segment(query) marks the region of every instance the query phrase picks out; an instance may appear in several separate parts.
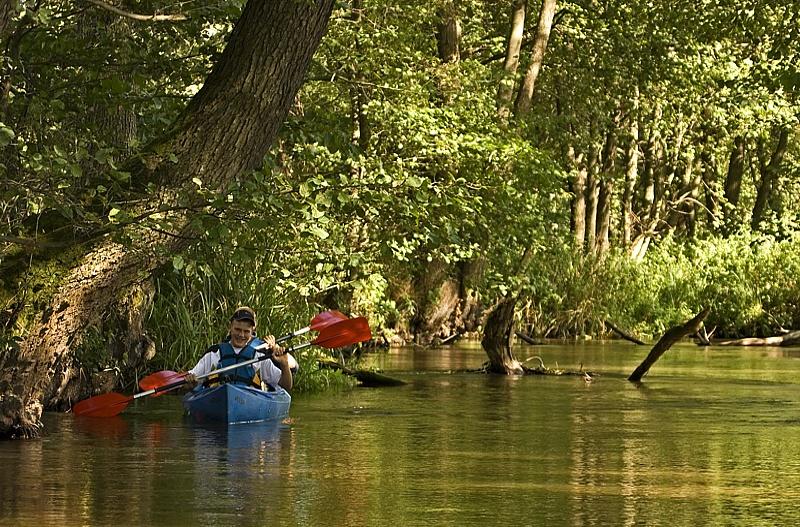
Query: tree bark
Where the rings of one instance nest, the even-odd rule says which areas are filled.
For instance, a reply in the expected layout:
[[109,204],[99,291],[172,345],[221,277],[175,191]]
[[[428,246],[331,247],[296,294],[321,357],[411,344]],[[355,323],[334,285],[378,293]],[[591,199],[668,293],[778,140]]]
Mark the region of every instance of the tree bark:
[[[195,178],[201,179],[207,188],[224,189],[233,178],[260,166],[301,85],[312,56],[325,32],[334,0],[293,2],[252,0],[247,3],[223,53],[203,87],[190,102],[175,124],[172,132],[149,148],[128,165],[135,189],[145,189],[149,183],[156,186],[158,194],[149,201],[156,206],[182,203]],[[124,245],[108,239],[89,249],[71,271],[52,301],[50,310],[43,315],[21,345],[19,355],[12,358],[13,367],[5,367],[0,378],[0,437],[31,437],[39,432],[44,396],[52,382],[54,367],[68,357],[81,340],[85,329],[95,323],[122,291],[146,278],[171,254],[186,247],[190,233],[186,213],[172,215],[173,235],[131,227],[129,232],[133,245]],[[171,162],[162,152],[170,152],[174,156]]]
[[739,203],[741,191],[741,187],[744,176],[745,168],[745,138],[740,135],[735,138],[729,159],[728,168],[724,184],[724,191],[725,203],[723,208],[724,212],[724,230],[723,234],[729,235],[734,231],[738,224],[737,211]]
[[593,145],[588,156],[587,169],[586,200],[585,228],[586,238],[586,251],[590,253],[594,251],[597,235],[598,205],[600,186],[597,148]]
[[710,308],[704,308],[701,312],[681,326],[677,326],[670,329],[663,335],[649,353],[645,359],[634,371],[627,379],[632,382],[640,382],[642,378],[649,370],[652,365],[674,344],[679,340],[687,335],[693,334],[697,332],[710,311]]
[[597,233],[595,243],[595,255],[601,257],[610,251],[610,237],[612,210],[613,191],[614,181],[609,174],[606,179],[601,182],[599,191],[598,200],[597,217],[598,215]]
[[439,12],[439,24],[437,30],[437,45],[440,59],[444,63],[455,63],[460,61],[461,25],[457,10],[453,2],[448,0]]
[[17,0],[0,0],[0,40],[5,40],[6,29],[13,15],[16,11],[17,5]]
[[[351,138],[353,144],[359,147],[362,152],[366,151],[368,147],[370,138],[369,129],[369,123],[365,109],[368,101],[365,87],[358,82],[354,82],[350,88],[352,129]],[[354,45],[357,53],[361,54],[361,41],[358,35],[358,30],[360,32],[363,15],[363,0],[352,0],[351,17],[356,29],[356,36]],[[362,77],[362,73],[356,64],[352,64],[352,76],[354,80],[359,81]],[[357,171],[356,166],[352,170]]]
[[765,214],[767,208],[767,204],[770,199],[776,183],[780,166],[787,151],[789,132],[789,127],[783,127],[778,132],[778,137],[776,146],[770,157],[769,162],[762,162],[760,166],[761,178],[757,190],[757,194],[752,213],[751,223],[751,227],[754,231],[758,230]]
[[536,33],[531,56],[531,61],[528,68],[519,91],[515,104],[515,116],[520,117],[526,115],[530,110],[535,86],[543,61],[549,38],[556,9],[557,0],[542,0],[542,5],[540,10]]
[[635,217],[633,210],[633,197],[638,177],[638,169],[639,149],[638,144],[639,138],[638,117],[635,112],[631,117],[630,132],[630,142],[626,154],[626,159],[625,184],[622,199],[622,246],[626,248],[630,247],[633,236],[633,224]]
[[487,318],[484,334],[481,344],[489,359],[487,370],[492,373],[498,373],[508,375],[517,375],[523,373],[522,365],[517,361],[512,352],[512,342],[514,334],[514,312],[517,298],[510,296],[500,301],[492,310]]
[[507,42],[506,53],[503,70],[503,75],[500,81],[497,98],[498,104],[498,116],[504,124],[510,116],[510,108],[518,65],[524,30],[527,0],[514,0],[512,6],[510,30]]
[[571,210],[571,225],[573,233],[573,241],[574,247],[577,252],[582,253],[584,246],[586,234],[586,205],[587,171],[582,165],[581,160],[574,155],[574,150],[571,146],[569,158],[573,160],[573,170],[574,174],[571,184],[572,197]]

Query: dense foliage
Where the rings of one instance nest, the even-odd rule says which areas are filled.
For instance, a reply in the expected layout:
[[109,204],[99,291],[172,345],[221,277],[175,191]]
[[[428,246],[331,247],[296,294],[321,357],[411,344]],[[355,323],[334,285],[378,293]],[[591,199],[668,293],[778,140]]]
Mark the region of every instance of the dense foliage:
[[[607,319],[644,334],[655,334],[711,303],[709,322],[725,335],[766,334],[797,326],[800,289],[797,283],[798,177],[798,5],[789,1],[620,2],[560,1],[530,113],[504,121],[497,118],[497,95],[513,2],[364,0],[340,3],[279,141],[260,169],[220,192],[195,181],[207,204],[194,210],[197,242],[160,274],[149,326],[166,363],[185,364],[195,357],[198,343],[213,340],[233,304],[252,304],[276,333],[300,325],[321,305],[367,315],[385,332],[410,338],[424,305],[442,300],[438,284],[424,281],[434,267],[467,288],[460,266],[474,263],[480,271],[469,277],[468,287],[486,308],[504,294],[520,294],[520,318],[532,332],[553,337],[602,333]],[[185,16],[186,20],[139,21],[105,9],[102,2],[22,2],[1,34],[4,43],[0,202],[5,340],[25,333],[26,313],[38,310],[37,294],[58,279],[58,264],[69,265],[70,250],[132,221],[150,221],[161,230],[157,216],[135,218],[127,166],[147,144],[164,134],[203,82],[244,2],[109,2],[125,12]],[[460,22],[459,60],[442,60],[436,38],[444,19]],[[529,2],[518,79],[530,58],[539,5]],[[578,195],[588,202],[587,216],[576,217]],[[575,189],[583,176],[587,193]]]

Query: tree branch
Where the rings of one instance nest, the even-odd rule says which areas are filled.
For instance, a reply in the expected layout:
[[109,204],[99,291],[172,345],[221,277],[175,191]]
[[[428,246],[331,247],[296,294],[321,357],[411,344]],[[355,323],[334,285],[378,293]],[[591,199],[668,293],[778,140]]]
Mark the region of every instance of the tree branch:
[[87,0],[87,2],[116,14],[120,16],[140,21],[184,21],[189,20],[188,16],[182,14],[166,15],[159,15],[155,14],[151,15],[146,15],[127,12],[117,7],[100,0]]

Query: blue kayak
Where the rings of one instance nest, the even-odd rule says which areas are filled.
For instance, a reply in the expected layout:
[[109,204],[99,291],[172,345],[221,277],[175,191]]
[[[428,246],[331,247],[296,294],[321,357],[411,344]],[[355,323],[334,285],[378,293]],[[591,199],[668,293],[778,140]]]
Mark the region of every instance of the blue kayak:
[[280,420],[288,416],[291,400],[289,393],[283,390],[268,392],[253,387],[233,384],[222,384],[211,388],[198,388],[188,393],[183,399],[184,407],[195,422],[202,423],[224,423],[228,424]]

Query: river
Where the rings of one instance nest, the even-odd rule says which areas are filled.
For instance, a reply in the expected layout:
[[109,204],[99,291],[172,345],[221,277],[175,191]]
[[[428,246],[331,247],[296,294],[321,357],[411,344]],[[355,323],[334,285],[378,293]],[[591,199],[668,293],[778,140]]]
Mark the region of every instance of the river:
[[581,377],[500,377],[461,372],[479,366],[486,357],[475,342],[426,351],[401,348],[371,358],[388,374],[408,381],[407,386],[294,397],[290,419],[278,424],[237,425],[224,429],[196,427],[183,418],[178,396],[139,399],[115,419],[77,418],[69,414],[45,414],[46,433],[38,440],[0,442],[0,525],[128,526],[230,525],[243,526],[512,526],[799,525],[800,513],[800,350],[775,348],[701,348],[688,344],[676,345],[658,361],[639,387],[625,380],[650,349],[619,341],[517,347],[519,358],[539,355],[549,367],[584,368],[600,373],[590,383]]

